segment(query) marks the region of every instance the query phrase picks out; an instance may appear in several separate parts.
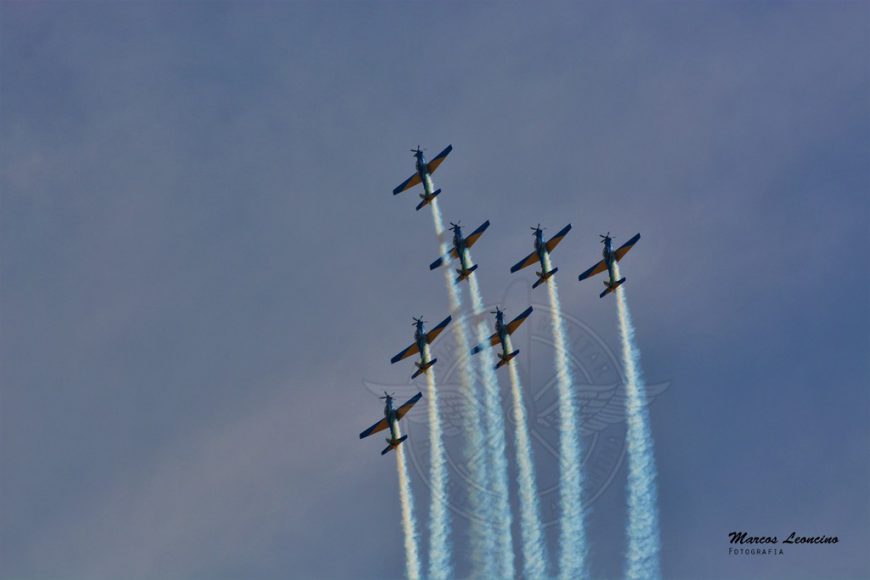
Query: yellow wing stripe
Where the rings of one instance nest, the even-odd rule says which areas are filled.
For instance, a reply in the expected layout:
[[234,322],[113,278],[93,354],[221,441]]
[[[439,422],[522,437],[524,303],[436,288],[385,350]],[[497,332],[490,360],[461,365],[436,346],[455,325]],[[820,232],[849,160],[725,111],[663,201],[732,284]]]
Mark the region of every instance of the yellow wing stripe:
[[394,195],[406,190],[420,183],[421,182],[419,174],[417,172],[393,190]]
[[427,343],[431,344],[450,322],[453,317],[449,316],[444,320],[436,327],[427,333],[426,338]]
[[571,228],[571,224],[569,224],[565,227],[546,243],[546,247],[548,252],[552,252],[555,248],[564,238]]
[[512,321],[512,322],[508,324],[506,329],[509,335],[513,333],[525,320],[525,318],[520,319]]
[[534,251],[521,261],[514,265],[511,269],[511,273],[518,271],[527,267],[533,264],[537,261],[537,255]]
[[403,351],[396,355],[391,359],[391,363],[395,363],[419,352],[418,346],[415,342]]
[[448,145],[445,149],[440,152],[434,159],[427,164],[427,170],[430,174],[434,173],[447,156],[452,150],[452,145]]
[[388,422],[386,418],[385,418],[380,421],[364,431],[360,433],[359,438],[361,439],[369,436],[375,433],[382,431],[388,427]]
[[583,280],[590,277],[602,272],[606,270],[607,268],[605,261],[602,260],[585,272],[578,277],[579,280]]
[[418,393],[416,395],[401,406],[396,410],[396,415],[399,420],[422,398],[422,393]]
[[430,174],[435,172],[440,165],[446,157],[441,157],[433,160],[427,164],[427,169]]
[[636,235],[623,245],[614,252],[617,261],[621,260],[621,259],[633,246],[640,238],[640,234],[636,234]]
[[531,306],[513,320],[507,325],[506,329],[509,335],[513,333],[528,317],[532,313],[533,309]]

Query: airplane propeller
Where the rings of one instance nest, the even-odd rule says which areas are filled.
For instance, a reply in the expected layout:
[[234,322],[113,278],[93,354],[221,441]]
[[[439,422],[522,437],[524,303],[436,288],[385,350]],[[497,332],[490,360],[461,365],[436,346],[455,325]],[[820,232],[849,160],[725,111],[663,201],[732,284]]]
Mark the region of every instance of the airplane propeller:
[[416,149],[410,149],[410,151],[416,155],[426,150],[421,148],[419,144]]
[[384,396],[378,398],[384,400],[382,399],[393,398],[395,395],[395,393],[389,394],[385,391],[384,392]]
[[413,321],[412,326],[416,326],[419,323],[425,324],[428,321],[423,320],[422,314],[419,318],[417,317],[412,317]]
[[538,223],[537,227],[535,227],[533,226],[529,228],[534,231],[536,233],[539,231],[543,231],[547,229],[548,228],[542,228],[540,223]]
[[461,227],[461,221],[460,221],[456,223],[450,222],[451,228],[450,228],[453,232]]
[[610,239],[610,232],[608,231],[609,232],[605,235],[599,235],[602,239],[601,243],[605,243],[607,239]]

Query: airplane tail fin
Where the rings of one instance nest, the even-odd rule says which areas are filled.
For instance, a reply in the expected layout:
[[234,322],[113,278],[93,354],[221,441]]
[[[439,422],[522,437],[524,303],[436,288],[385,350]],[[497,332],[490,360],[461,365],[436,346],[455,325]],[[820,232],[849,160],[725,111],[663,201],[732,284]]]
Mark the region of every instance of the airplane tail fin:
[[430,367],[436,363],[438,359],[436,358],[431,360],[427,364],[422,364],[418,362],[415,363],[418,368],[418,370],[412,375],[411,380],[417,377],[421,374],[426,373]]
[[532,288],[537,288],[541,284],[547,281],[551,277],[558,271],[558,267],[544,273],[540,272],[536,272],[537,277],[538,275],[538,280],[533,284]]
[[430,203],[434,198],[440,194],[442,190],[440,188],[434,192],[430,195],[421,194],[422,200],[417,206],[416,209],[418,211]]
[[497,369],[511,361],[519,352],[518,349],[507,355],[499,354],[500,360],[494,368]]
[[479,267],[475,264],[468,269],[467,270],[459,269],[456,270],[458,276],[454,282],[458,283],[464,280]]
[[381,453],[382,456],[386,454],[397,447],[407,439],[408,435],[405,435],[398,439],[387,439],[388,445]]
[[627,278],[623,278],[611,285],[608,281],[604,282],[606,289],[601,293],[599,297],[602,298],[608,294],[613,291],[625,282]]

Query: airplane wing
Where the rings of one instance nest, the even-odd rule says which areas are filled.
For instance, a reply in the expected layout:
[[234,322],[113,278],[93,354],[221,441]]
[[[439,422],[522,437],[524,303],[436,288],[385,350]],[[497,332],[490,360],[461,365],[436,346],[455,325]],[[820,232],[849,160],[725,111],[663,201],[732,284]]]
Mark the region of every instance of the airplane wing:
[[427,343],[431,344],[444,329],[452,320],[452,316],[448,316],[448,317],[427,333],[426,337]]
[[546,243],[546,247],[548,252],[552,252],[555,248],[562,240],[567,233],[571,230],[571,224],[569,224],[560,231],[555,235]]
[[516,264],[511,267],[511,273],[514,273],[535,263],[538,259],[536,252],[533,252]]
[[617,261],[619,261],[633,246],[640,238],[640,234],[638,233],[614,252]]
[[465,238],[465,244],[467,248],[471,248],[476,242],[482,234],[490,225],[490,221],[488,220],[477,228],[477,229]]
[[381,419],[381,420],[364,431],[360,433],[359,438],[361,439],[369,436],[375,433],[382,431],[388,427],[388,422],[386,418]]
[[593,266],[583,273],[579,275],[578,280],[582,281],[583,280],[606,270],[607,268],[605,261],[601,260]]
[[498,333],[494,333],[494,334],[490,336],[488,340],[474,347],[471,352],[472,355],[476,354],[480,352],[487,347],[484,345],[495,346],[499,341],[499,337]]
[[401,419],[422,397],[422,393],[418,392],[415,396],[410,399],[396,410],[397,419]]
[[395,363],[419,352],[419,349],[416,341],[404,350],[396,355],[391,359],[391,364]]
[[[430,270],[433,270],[441,266],[446,260],[445,256],[440,257],[431,264],[430,265]],[[455,247],[450,250],[449,255],[454,260],[458,259],[458,255],[456,251]]]
[[415,172],[412,176],[407,179],[393,190],[393,194],[395,195],[404,191],[420,183],[421,182],[419,174]]
[[432,174],[437,169],[447,156],[452,150],[452,145],[448,145],[445,149],[434,158],[427,164],[427,169],[428,173]]
[[530,315],[533,310],[531,306],[509,323],[506,327],[508,334],[512,334],[526,319]]

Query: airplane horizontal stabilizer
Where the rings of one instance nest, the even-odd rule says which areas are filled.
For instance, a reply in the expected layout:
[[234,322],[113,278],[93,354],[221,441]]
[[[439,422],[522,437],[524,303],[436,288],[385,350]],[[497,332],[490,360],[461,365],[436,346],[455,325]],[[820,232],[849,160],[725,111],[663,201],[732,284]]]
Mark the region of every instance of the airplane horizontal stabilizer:
[[507,355],[501,356],[500,354],[500,360],[494,368],[497,369],[509,362],[521,351],[516,350],[511,353]]
[[458,276],[454,282],[458,283],[464,280],[479,267],[475,264],[466,270],[456,269]]
[[407,439],[408,435],[405,435],[400,438],[396,440],[387,440],[389,444],[381,453],[382,456],[386,454],[397,447],[403,442]]
[[599,297],[602,298],[608,294],[613,291],[625,282],[627,278],[623,278],[618,281],[611,286],[607,281],[603,283],[608,287],[600,295]]
[[436,358],[423,365],[417,363],[418,369],[412,376],[411,379],[417,378],[420,374],[426,373],[430,367],[436,363],[438,359]]
[[558,268],[554,268],[554,269],[546,273],[536,272],[538,276],[538,280],[533,284],[532,288],[537,288],[541,284],[546,281],[555,274],[558,270]]
[[421,194],[422,200],[417,206],[416,209],[418,211],[430,203],[434,198],[440,194],[442,190],[438,189],[430,195]]

